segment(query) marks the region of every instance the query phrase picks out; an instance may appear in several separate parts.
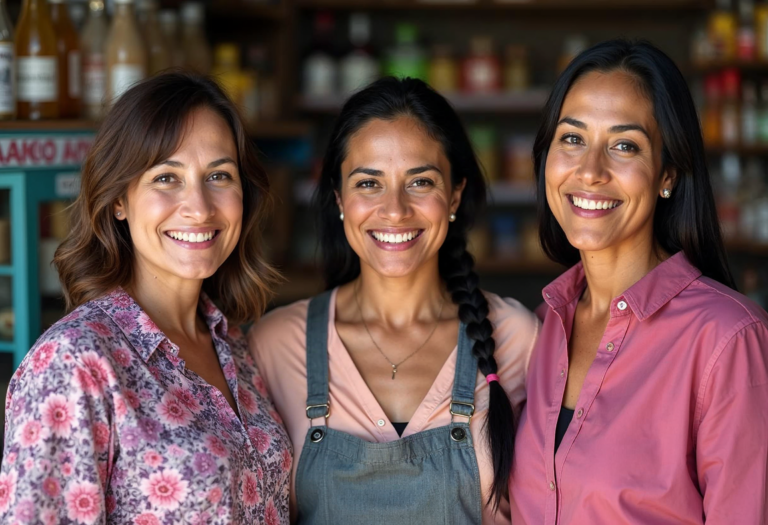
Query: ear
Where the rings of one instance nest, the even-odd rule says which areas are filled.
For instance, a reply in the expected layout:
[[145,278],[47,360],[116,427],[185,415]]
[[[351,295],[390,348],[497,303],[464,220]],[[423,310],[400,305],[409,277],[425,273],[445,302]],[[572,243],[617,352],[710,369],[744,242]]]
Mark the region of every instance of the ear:
[[343,208],[340,195],[338,191],[334,190],[334,192],[336,203],[339,209],[340,213],[343,213]]
[[451,213],[456,213],[460,205],[463,191],[466,186],[467,181],[465,177],[459,184],[458,184],[452,189],[451,196],[451,200],[449,208]]
[[123,199],[121,198],[113,204],[112,209],[112,213],[115,219],[120,220],[126,220],[126,207]]
[[664,170],[661,176],[659,194],[665,189],[673,191],[676,185],[678,176],[677,169],[675,168],[668,168]]

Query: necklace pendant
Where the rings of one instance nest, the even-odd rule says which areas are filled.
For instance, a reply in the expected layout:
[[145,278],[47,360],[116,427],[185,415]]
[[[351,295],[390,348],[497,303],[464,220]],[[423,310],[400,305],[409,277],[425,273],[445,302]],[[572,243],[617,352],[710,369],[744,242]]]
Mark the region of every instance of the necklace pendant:
[[397,370],[397,366],[396,365],[392,365],[392,381],[393,379],[394,381]]

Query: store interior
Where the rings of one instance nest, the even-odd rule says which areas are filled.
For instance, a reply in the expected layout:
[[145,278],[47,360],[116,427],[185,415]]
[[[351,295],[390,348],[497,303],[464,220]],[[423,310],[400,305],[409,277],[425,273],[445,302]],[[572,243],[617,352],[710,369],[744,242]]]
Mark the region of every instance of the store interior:
[[[671,56],[686,75],[700,112],[709,165],[727,248],[739,290],[768,308],[768,2],[747,0],[629,0],[622,2],[585,0],[577,4],[560,0],[219,0],[195,3],[174,1],[78,1],[0,1],[7,11],[6,23],[0,24],[0,66],[5,48],[14,50],[16,61],[33,54],[28,20],[20,24],[23,9],[49,10],[50,27],[36,30],[50,36],[59,72],[57,103],[17,100],[11,114],[0,112],[0,160],[0,395],[20,358],[37,336],[65,313],[56,271],[49,265],[55,249],[68,232],[67,207],[76,193],[76,169],[51,172],[55,192],[43,192],[26,214],[12,213],[15,200],[11,177],[22,176],[30,188],[36,188],[38,172],[11,161],[9,148],[17,137],[75,136],[86,149],[112,96],[136,80],[169,67],[188,67],[214,76],[238,104],[271,177],[277,204],[266,231],[268,257],[286,276],[271,307],[308,297],[322,290],[312,199],[323,151],[336,116],[348,95],[383,74],[421,77],[445,95],[461,115],[489,183],[489,206],[470,238],[482,286],[535,308],[541,301],[541,289],[564,270],[544,257],[537,239],[531,148],[540,113],[555,77],[576,53],[597,42],[616,37],[648,39]],[[25,271],[16,252],[21,235],[30,248]],[[17,83],[30,81],[21,69],[16,71]],[[68,181],[75,190],[59,188]]]

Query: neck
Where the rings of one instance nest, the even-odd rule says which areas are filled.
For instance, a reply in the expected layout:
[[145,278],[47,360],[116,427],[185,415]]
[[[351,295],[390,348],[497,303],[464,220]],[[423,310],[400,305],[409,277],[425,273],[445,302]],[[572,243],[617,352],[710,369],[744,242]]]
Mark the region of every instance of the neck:
[[126,290],[164,333],[170,337],[170,334],[185,334],[192,339],[198,331],[197,309],[202,287],[202,280],[180,279],[174,279],[161,275],[156,275],[141,264],[134,264],[135,271],[133,280],[130,285],[126,286]]
[[436,257],[416,271],[401,277],[384,277],[365,264],[361,264],[361,275],[350,285],[356,288],[362,310],[377,318],[382,323],[396,329],[409,326],[415,322],[433,322],[444,301],[450,301],[439,274]]
[[624,292],[641,279],[663,261],[668,256],[659,252],[655,246],[651,236],[644,242],[639,242],[627,247],[613,247],[595,252],[580,251],[587,284],[587,288],[582,299],[594,313],[604,313],[609,311],[612,300]]

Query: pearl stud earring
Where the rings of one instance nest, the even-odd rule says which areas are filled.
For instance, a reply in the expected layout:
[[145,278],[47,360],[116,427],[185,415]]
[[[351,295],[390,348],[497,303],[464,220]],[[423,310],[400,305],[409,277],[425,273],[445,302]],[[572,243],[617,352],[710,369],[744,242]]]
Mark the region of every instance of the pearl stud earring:
[[670,198],[671,196],[671,190],[666,188],[665,187],[662,191],[662,197],[666,199]]
[[339,217],[341,221],[344,221],[344,213],[342,212]]
[[116,216],[119,217],[121,216],[121,212],[119,210],[117,213],[116,211]]
[[454,222],[456,219],[457,218],[455,213],[451,213],[449,217],[449,222]]

